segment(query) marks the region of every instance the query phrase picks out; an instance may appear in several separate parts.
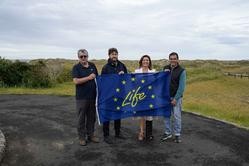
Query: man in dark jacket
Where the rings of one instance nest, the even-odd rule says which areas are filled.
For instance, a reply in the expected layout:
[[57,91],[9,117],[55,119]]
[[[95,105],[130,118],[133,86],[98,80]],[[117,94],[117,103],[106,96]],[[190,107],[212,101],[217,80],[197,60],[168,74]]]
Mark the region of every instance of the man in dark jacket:
[[[107,64],[104,65],[102,69],[101,75],[104,74],[122,74],[127,73],[127,69],[125,65],[121,62],[118,59],[118,50],[115,48],[110,48],[108,51],[109,58]],[[104,141],[109,144],[113,143],[109,136],[109,121],[105,122],[104,121],[103,125]],[[121,121],[120,119],[114,121],[115,137],[120,139],[124,139],[124,137],[120,132],[121,125]]]
[[[172,114],[174,122],[173,126],[173,132],[175,136],[175,140],[173,140],[177,143],[180,143],[181,141],[180,137],[181,133],[181,121],[182,103],[182,99],[185,88],[186,80],[186,73],[185,69],[180,66],[179,63],[179,58],[177,52],[173,52],[169,54],[169,60],[170,64],[164,67],[165,72],[166,71],[171,71],[170,93],[172,108]],[[165,125],[166,129],[164,135],[161,139],[163,141],[173,138],[172,137],[171,121],[169,117],[165,118]]]
[[75,83],[76,87],[76,105],[78,116],[78,121],[77,130],[78,128],[79,141],[80,145],[84,146],[87,144],[86,140],[86,136],[88,136],[88,140],[97,143],[99,142],[99,140],[94,134],[94,127],[96,119],[96,110],[95,106],[96,92],[96,85],[94,80],[98,73],[96,66],[92,63],[88,61],[88,53],[86,49],[80,49],[78,52],[78,57],[79,61],[80,62],[73,66],[72,72],[73,82]]

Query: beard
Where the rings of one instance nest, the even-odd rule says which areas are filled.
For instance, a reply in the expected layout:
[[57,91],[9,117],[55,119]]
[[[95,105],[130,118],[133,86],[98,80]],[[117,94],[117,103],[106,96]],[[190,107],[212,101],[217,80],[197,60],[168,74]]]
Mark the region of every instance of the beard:
[[112,61],[115,62],[118,60],[116,57],[111,58]]

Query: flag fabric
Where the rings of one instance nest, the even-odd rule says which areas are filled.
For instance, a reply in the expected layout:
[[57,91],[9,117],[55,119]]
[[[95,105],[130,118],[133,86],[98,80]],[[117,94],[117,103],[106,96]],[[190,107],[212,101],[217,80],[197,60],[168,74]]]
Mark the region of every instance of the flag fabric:
[[98,75],[96,79],[97,89],[97,94],[96,107],[99,123],[112,120],[121,119],[129,117],[142,116],[162,116],[169,117],[171,113],[170,95],[169,91],[170,77],[170,72],[159,72],[155,73],[147,73],[125,74],[117,75],[119,74],[106,74],[99,76]]

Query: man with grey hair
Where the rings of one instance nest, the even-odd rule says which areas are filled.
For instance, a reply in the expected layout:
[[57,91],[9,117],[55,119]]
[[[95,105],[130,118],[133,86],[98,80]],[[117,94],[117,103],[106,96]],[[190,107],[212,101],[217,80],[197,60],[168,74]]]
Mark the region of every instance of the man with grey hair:
[[98,144],[99,140],[94,134],[94,127],[96,119],[96,109],[95,105],[96,93],[96,85],[94,80],[95,78],[98,74],[97,68],[96,68],[95,64],[88,61],[88,51],[85,49],[81,49],[78,51],[78,55],[79,63],[73,66],[72,72],[73,82],[75,83],[76,87],[76,105],[78,116],[78,121],[77,130],[78,128],[79,141],[80,145],[84,146],[87,145],[87,140],[86,136],[87,136],[89,141],[90,141]]

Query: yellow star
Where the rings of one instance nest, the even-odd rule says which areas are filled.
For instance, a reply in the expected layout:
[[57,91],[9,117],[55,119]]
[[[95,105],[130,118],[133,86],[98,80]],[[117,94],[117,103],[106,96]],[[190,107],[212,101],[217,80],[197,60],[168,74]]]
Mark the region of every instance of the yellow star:
[[149,107],[152,108],[154,107],[153,104],[150,104]]
[[119,100],[116,98],[113,99],[115,103],[116,102]]
[[134,82],[135,81],[135,77],[132,77],[131,80],[132,81]]
[[155,95],[151,95],[151,98],[154,99],[155,97]]
[[120,110],[120,107],[119,106],[115,109]]
[[125,79],[124,81],[123,79],[122,84],[124,84],[125,86],[126,82]]
[[145,81],[146,80],[141,80],[141,83],[144,83]]
[[116,92],[120,92],[120,89],[118,88],[117,87]]
[[148,86],[148,89],[151,90],[152,88],[152,86]]

